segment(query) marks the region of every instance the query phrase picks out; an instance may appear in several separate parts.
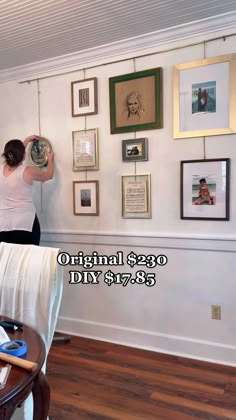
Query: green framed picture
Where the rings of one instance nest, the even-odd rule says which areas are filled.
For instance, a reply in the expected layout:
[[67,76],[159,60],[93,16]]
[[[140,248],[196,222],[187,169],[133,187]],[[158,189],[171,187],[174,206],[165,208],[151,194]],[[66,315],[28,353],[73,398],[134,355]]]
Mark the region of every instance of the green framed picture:
[[155,68],[147,70],[113,77],[109,78],[110,110],[110,128],[111,134],[114,134],[127,132],[142,131],[152,129],[159,129],[163,127],[163,119],[162,104],[163,100],[162,95],[162,68]]

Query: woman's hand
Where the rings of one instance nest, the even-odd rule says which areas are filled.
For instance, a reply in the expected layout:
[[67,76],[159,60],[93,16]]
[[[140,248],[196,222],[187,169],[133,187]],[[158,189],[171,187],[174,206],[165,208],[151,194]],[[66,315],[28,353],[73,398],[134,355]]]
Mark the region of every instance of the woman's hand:
[[49,161],[53,161],[54,156],[54,152],[52,151],[47,151],[46,154],[47,158]]
[[26,137],[23,142],[23,143],[25,146],[26,148],[28,144],[28,143],[36,141],[40,139],[40,136],[36,135],[33,135]]

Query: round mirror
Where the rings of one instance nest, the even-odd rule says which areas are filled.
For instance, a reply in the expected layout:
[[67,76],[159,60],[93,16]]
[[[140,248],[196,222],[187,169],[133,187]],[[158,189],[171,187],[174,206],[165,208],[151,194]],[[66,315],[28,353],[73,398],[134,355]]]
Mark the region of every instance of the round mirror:
[[51,151],[52,149],[50,142],[46,139],[44,138],[40,138],[40,139],[33,142],[31,146],[30,153],[30,159],[33,165],[37,166],[38,167],[42,167],[47,166],[47,162],[48,160],[46,154],[46,152]]

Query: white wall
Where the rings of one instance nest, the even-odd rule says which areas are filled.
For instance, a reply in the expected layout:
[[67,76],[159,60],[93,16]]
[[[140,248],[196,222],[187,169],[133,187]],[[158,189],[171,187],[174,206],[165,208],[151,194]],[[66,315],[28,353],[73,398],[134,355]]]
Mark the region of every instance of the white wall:
[[[73,216],[72,181],[86,179],[85,172],[72,172],[72,131],[85,129],[85,117],[71,118],[70,83],[84,78],[83,70],[40,80],[41,133],[50,140],[54,148],[56,169],[54,179],[42,186],[35,186],[34,196],[43,232],[42,245],[59,247],[64,251],[76,255],[80,250],[89,255],[95,250],[100,255],[110,255],[122,250],[126,262],[126,255],[132,250],[139,254],[166,254],[168,258],[167,266],[146,270],[156,273],[157,284],[150,289],[144,285],[108,286],[101,279],[99,285],[69,285],[69,269],[65,266],[64,291],[58,326],[58,330],[136,346],[236,365],[236,345],[235,322],[236,317],[235,276],[236,185],[233,181],[236,167],[236,135],[219,136],[206,138],[206,158],[231,158],[230,222],[180,220],[180,160],[203,159],[203,138],[173,140],[173,65],[203,58],[203,44],[171,51],[172,47],[183,44],[179,41],[168,44],[162,48],[170,51],[135,59],[136,71],[157,67],[163,67],[163,95],[164,129],[136,133],[136,137],[149,137],[149,161],[136,163],[137,174],[150,173],[152,178],[152,219],[122,219],[121,213],[120,175],[134,174],[134,163],[121,162],[121,139],[134,138],[134,133],[110,135],[108,77],[134,72],[134,63],[132,59],[119,63],[113,63],[86,70],[86,78],[98,77],[98,115],[86,117],[86,128],[98,128],[99,138],[100,171],[86,172],[88,180],[99,179],[100,199],[100,215],[96,217]],[[37,83],[21,84],[16,80],[0,84],[0,121],[2,146],[8,139],[38,133]],[[207,43],[206,57],[236,52],[236,37]],[[222,305],[222,321],[212,320],[210,311],[212,303]],[[109,267],[114,272],[135,272],[126,263],[123,267]],[[189,44],[197,43],[199,38],[189,40]],[[104,267],[103,275],[109,268]]]

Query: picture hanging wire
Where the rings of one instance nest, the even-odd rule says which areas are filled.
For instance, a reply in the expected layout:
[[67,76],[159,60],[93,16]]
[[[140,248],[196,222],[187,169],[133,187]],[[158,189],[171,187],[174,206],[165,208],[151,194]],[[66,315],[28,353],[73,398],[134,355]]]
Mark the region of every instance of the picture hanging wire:
[[[38,78],[37,80],[37,91],[38,109],[38,133],[41,138],[41,117],[40,100],[40,82]],[[40,182],[40,212],[42,215],[43,209],[43,203],[42,205],[43,199],[43,184],[44,183]]]
[[[136,60],[134,56],[133,61],[133,71],[136,72]],[[136,182],[136,160],[134,163],[134,168],[135,180]],[[136,130],[134,133],[134,139],[136,139]]]
[[[86,78],[86,70],[84,67],[83,72],[84,81]],[[87,183],[87,168],[85,168],[85,180]],[[84,116],[85,120],[85,123],[84,130],[86,130],[86,124],[87,120],[86,119],[86,115]]]
[[[84,81],[86,78],[86,69],[85,68],[83,69]],[[85,131],[86,129],[86,114],[85,116]]]
[[[94,69],[99,67],[103,67],[107,65],[113,64],[130,61],[130,60],[135,58],[136,59],[148,57],[166,53],[173,51],[180,50],[182,50],[186,48],[190,48],[198,45],[202,45],[203,41],[197,41],[199,42],[195,42],[177,47],[169,48],[162,50],[150,53],[143,54],[132,57],[116,60],[105,63],[88,66],[86,67],[87,71],[89,69]],[[28,83],[34,81],[56,77],[57,77],[69,74],[76,73],[82,69],[80,68],[79,68],[75,70],[68,70],[68,71],[41,77],[42,78],[37,78],[24,80],[19,82],[19,84]],[[234,34],[229,34],[224,36],[220,36],[208,39],[207,41],[208,43],[213,42],[218,40],[222,40],[225,42],[227,38],[236,36],[236,33],[232,33]]]
[[[206,139],[204,135],[203,138],[203,158],[206,159]],[[204,53],[203,55],[205,60],[206,58],[206,41],[204,41],[203,45],[203,49]]]

